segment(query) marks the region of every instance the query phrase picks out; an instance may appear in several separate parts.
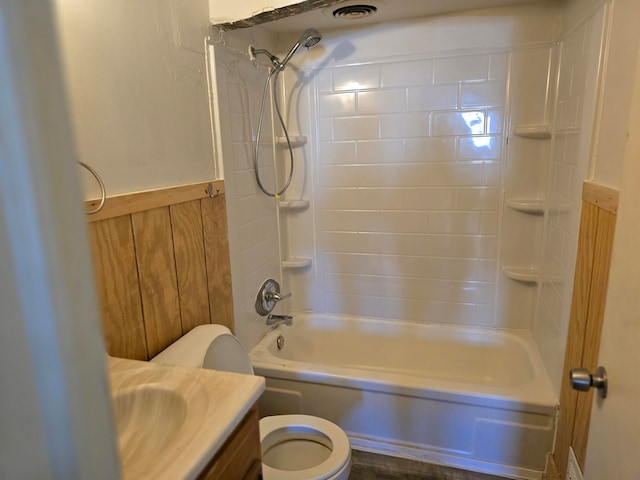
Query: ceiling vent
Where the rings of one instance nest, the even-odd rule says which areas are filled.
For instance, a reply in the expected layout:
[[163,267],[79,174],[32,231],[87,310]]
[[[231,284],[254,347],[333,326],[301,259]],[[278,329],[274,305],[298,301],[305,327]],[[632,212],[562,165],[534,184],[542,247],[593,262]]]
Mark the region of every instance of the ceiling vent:
[[373,15],[377,12],[377,7],[372,5],[366,4],[353,4],[345,6],[333,10],[332,15],[336,18],[348,20],[357,20],[369,17]]

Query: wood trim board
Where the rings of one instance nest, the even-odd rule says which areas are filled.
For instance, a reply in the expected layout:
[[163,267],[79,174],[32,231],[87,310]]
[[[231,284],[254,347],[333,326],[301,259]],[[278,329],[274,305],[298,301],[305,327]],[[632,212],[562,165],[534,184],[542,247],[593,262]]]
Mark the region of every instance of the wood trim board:
[[223,186],[222,180],[126,196],[126,201],[104,204],[111,206],[102,219],[94,219],[89,225],[97,288],[101,309],[104,335],[107,353],[112,356],[142,360],[151,358],[197,325],[208,323],[222,323],[233,331],[233,308],[225,197],[224,192],[211,197],[204,191],[209,183]]
[[[214,180],[212,181],[131,193],[109,197],[107,198],[103,207],[99,212],[87,216],[88,222],[94,222],[110,218],[172,205],[199,199],[214,197],[225,193],[224,180]],[[101,199],[93,199],[85,202],[85,209],[92,212],[99,204]],[[211,184],[211,195],[208,189]]]
[[578,392],[572,389],[569,380],[569,371],[573,368],[585,368],[591,372],[596,370],[604,312],[619,195],[616,190],[590,182],[585,182],[583,186],[583,197],[573,291],[561,390],[557,437],[553,457],[554,462],[562,478],[566,475],[569,447],[573,448],[579,463],[583,467],[585,461],[591,409],[594,391]]

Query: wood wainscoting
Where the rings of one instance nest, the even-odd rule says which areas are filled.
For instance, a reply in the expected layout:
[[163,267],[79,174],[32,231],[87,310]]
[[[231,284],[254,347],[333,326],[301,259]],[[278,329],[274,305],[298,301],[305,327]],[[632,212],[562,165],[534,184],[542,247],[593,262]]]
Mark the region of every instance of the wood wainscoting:
[[591,410],[594,391],[580,392],[572,389],[569,380],[569,371],[573,368],[585,368],[590,372],[594,372],[598,364],[598,357],[604,311],[618,204],[618,191],[594,183],[586,182],[583,187],[582,206],[570,317],[568,330],[558,422],[558,431],[553,456],[550,460],[552,470],[547,472],[549,479],[565,478],[567,467],[569,448],[573,448],[580,467],[584,468]]
[[[233,330],[233,307],[224,185],[222,181],[211,182],[110,197],[98,214],[88,216],[91,244],[105,341],[108,355],[147,361],[197,325],[209,323],[223,324]],[[90,211],[98,202],[90,201],[85,204]]]

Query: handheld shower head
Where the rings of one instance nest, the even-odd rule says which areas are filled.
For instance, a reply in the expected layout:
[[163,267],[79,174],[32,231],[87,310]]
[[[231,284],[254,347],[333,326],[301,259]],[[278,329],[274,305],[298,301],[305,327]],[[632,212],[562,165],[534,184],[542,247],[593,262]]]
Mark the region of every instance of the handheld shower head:
[[300,46],[300,45],[304,45],[305,47],[309,48],[317,44],[321,40],[322,36],[315,28],[310,28],[305,30],[296,43],[285,57],[280,64],[279,69],[283,70],[290,59]]

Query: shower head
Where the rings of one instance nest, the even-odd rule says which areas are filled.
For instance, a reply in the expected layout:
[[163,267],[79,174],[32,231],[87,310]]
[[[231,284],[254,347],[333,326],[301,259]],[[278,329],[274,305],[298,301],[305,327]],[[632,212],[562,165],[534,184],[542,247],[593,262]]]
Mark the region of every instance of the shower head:
[[317,30],[313,28],[308,28],[310,29],[305,30],[301,36],[299,42],[301,42],[304,46],[308,48],[317,44],[321,40],[322,36]]
[[290,59],[301,45],[303,45],[308,48],[312,47],[321,40],[322,36],[316,29],[311,28],[304,31],[303,33],[282,61],[277,57],[267,50],[263,49],[256,49],[252,46],[249,46],[249,55],[252,62],[257,54],[262,54],[268,57],[275,69],[282,71]]
[[290,59],[300,46],[300,45],[304,45],[305,47],[309,48],[317,44],[321,40],[322,36],[315,28],[310,28],[305,30],[298,40],[285,57],[278,67],[281,70],[283,70]]

